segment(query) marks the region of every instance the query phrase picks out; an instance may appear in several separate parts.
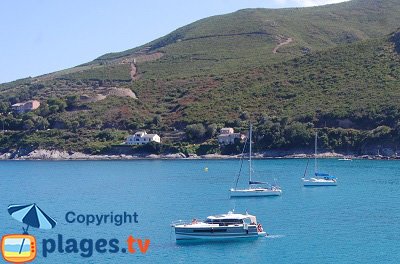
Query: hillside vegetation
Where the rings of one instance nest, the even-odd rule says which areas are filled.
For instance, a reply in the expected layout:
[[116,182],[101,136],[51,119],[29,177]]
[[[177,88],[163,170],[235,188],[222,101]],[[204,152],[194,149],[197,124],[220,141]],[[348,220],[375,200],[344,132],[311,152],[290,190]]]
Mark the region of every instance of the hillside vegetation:
[[[239,68],[275,63],[311,52],[333,47],[339,45],[382,36],[398,29],[398,12],[400,8],[400,2],[393,0],[354,0],[346,3],[318,7],[286,9],[245,9],[230,14],[212,17],[201,20],[181,28],[169,34],[142,47],[118,53],[107,54],[99,58],[92,63],[132,55],[144,48],[149,51],[156,50],[165,52],[166,56],[160,61],[146,65],[143,69],[147,74],[156,78],[166,75],[176,77],[184,75],[196,75],[200,73],[215,73],[235,71]],[[292,38],[293,42],[281,49],[277,55],[271,52],[277,44],[288,38]]]
[[[153,146],[143,151],[176,151],[204,153],[218,152],[227,153],[238,151],[239,146],[220,149],[215,142],[216,131],[223,126],[231,126],[238,130],[245,131],[250,120],[255,126],[257,150],[278,149],[310,148],[314,129],[320,130],[323,148],[364,153],[376,146],[397,148],[400,132],[400,35],[397,15],[400,10],[400,2],[392,0],[354,0],[349,2],[319,7],[286,9],[245,9],[230,14],[206,18],[181,28],[146,45],[122,52],[106,54],[91,62],[70,69],[0,85],[0,109],[6,132],[0,138],[1,151],[42,148],[76,150],[92,153],[111,152],[111,145],[120,143],[132,131],[143,129],[161,134],[165,138],[163,147]],[[24,114],[11,113],[10,104],[36,98],[43,103],[38,110]],[[133,90],[133,96],[117,92],[124,89]]]

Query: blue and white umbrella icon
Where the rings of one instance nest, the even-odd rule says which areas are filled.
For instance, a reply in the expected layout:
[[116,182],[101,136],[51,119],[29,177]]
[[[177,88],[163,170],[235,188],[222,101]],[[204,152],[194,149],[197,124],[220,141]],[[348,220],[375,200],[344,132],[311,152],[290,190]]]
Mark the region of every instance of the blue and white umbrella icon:
[[[27,205],[12,205],[8,206],[8,211],[11,216],[15,219],[27,225],[27,227],[23,228],[24,234],[28,234],[28,230],[30,226],[37,228],[44,229],[53,229],[56,225],[56,221],[43,212],[36,204],[31,204]],[[20,250],[20,254],[24,243],[25,239],[23,239]]]
[[30,226],[37,228],[44,229],[53,229],[56,225],[56,221],[43,212],[36,204],[31,204],[27,205],[9,205],[8,210],[9,214],[15,219],[23,223],[27,224],[27,228],[23,232],[27,232]]

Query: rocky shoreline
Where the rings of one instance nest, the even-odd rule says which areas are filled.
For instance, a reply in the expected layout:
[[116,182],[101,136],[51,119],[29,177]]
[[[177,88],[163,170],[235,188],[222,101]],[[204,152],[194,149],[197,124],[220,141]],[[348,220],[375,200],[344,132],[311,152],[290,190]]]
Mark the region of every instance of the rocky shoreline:
[[[131,155],[119,154],[121,155],[92,155],[79,152],[72,152],[53,150],[38,149],[27,153],[12,152],[0,154],[0,160],[121,160],[156,159],[164,160],[181,159],[193,160],[196,159],[236,159],[240,158],[240,155],[232,155],[210,154],[200,156],[193,154],[187,156],[183,153],[167,154],[159,154],[161,155],[153,154]],[[255,153],[253,158],[258,159],[281,158],[289,158],[293,159],[300,158],[309,158],[315,156],[311,153],[307,153],[283,151],[268,151],[263,153]],[[362,159],[382,159],[387,160],[400,159],[400,157],[396,156],[366,155],[359,156],[357,155],[345,155],[333,152],[325,152],[317,155],[318,158],[334,158],[341,159],[339,158]]]

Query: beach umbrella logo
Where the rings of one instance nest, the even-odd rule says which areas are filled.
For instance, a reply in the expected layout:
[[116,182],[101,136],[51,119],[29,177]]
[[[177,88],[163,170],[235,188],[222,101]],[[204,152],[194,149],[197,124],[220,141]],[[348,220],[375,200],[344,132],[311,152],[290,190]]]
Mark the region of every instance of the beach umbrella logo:
[[1,248],[3,257],[6,261],[14,263],[25,263],[33,260],[36,256],[36,241],[35,237],[28,234],[29,227],[44,229],[53,229],[56,225],[56,221],[49,216],[35,204],[30,204],[26,205],[12,205],[8,206],[8,212],[13,218],[22,223],[26,224],[25,228],[23,227],[23,235],[4,235],[1,242]]
[[24,234],[28,234],[29,227],[33,227],[43,229],[53,229],[56,225],[56,221],[43,212],[36,204],[31,204],[27,205],[9,205],[8,210],[9,214],[15,219],[27,225],[27,227],[23,228]]

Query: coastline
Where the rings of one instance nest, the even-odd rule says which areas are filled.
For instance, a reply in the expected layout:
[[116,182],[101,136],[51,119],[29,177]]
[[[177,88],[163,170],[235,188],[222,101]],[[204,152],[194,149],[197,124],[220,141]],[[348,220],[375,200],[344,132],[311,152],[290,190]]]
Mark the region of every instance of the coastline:
[[[184,160],[213,160],[236,159],[242,158],[240,154],[236,155],[208,154],[206,155],[201,155],[191,154],[187,156],[183,153],[167,154],[152,154],[130,155],[123,154],[115,155],[94,155],[77,152],[71,152],[55,150],[48,150],[40,149],[25,154],[21,154],[17,152],[11,153],[0,153],[0,160],[52,160],[56,161],[73,160],[177,160],[175,159]],[[300,159],[313,158],[315,154],[292,151],[267,151],[262,153],[254,153],[253,159]],[[400,157],[394,156],[370,155],[348,155],[332,152],[317,153],[318,158],[326,159],[333,158],[339,159],[343,158],[356,159],[379,160],[398,160]]]

